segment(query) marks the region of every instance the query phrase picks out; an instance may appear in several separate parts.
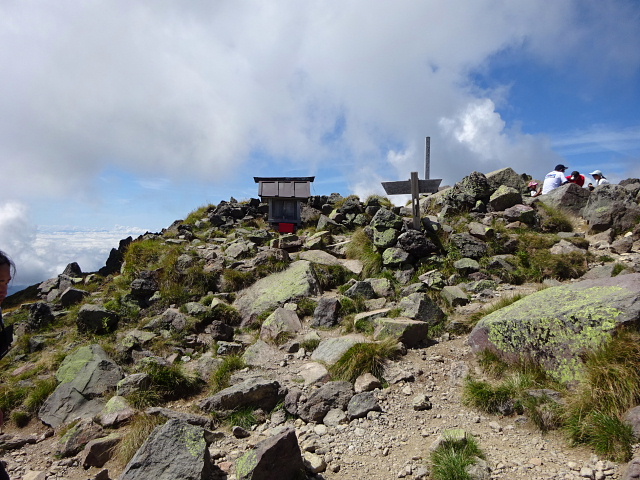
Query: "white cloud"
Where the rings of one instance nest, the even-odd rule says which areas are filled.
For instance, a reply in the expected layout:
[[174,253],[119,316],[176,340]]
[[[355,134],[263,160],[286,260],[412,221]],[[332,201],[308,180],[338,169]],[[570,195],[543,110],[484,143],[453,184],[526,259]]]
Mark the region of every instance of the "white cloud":
[[73,227],[52,226],[38,229],[32,222],[28,206],[17,202],[0,203],[0,237],[2,241],[0,249],[9,255],[16,264],[17,272],[13,281],[14,285],[31,285],[58,276],[70,262],[77,262],[84,272],[96,271],[104,265],[112,248],[117,248],[120,240],[131,235],[136,236],[146,232],[138,228],[117,226],[109,230],[84,230]]

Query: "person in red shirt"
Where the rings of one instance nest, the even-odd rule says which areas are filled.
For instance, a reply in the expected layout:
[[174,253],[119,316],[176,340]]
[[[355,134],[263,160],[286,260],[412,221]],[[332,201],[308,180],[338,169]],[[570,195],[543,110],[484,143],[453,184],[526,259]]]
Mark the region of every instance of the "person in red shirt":
[[586,180],[585,176],[581,174],[577,171],[573,171],[571,175],[566,177],[567,181],[571,183],[574,183],[582,187],[584,186]]

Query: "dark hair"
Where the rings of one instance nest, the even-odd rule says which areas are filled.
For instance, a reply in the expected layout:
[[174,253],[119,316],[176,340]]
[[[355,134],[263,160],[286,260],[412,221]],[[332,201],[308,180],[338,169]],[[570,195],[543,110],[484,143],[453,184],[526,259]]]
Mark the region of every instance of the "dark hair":
[[0,250],[0,266],[3,265],[9,265],[12,276],[15,276],[16,266],[15,268],[15,263],[9,258],[7,254]]
[[577,176],[578,176],[581,174],[577,171],[573,171],[571,175],[572,177]]

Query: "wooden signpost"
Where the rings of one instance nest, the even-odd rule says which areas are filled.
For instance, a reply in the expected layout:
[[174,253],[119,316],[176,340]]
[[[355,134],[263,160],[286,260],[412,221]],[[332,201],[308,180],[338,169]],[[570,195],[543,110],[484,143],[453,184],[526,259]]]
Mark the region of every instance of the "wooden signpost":
[[430,161],[430,137],[426,137],[425,146],[425,179],[421,181],[418,177],[418,172],[411,172],[411,176],[410,180],[387,182],[382,182],[382,185],[388,195],[405,194],[411,194],[412,200],[413,227],[418,230],[420,229],[420,217],[419,194],[424,193],[436,193],[442,180],[440,179],[429,179]]

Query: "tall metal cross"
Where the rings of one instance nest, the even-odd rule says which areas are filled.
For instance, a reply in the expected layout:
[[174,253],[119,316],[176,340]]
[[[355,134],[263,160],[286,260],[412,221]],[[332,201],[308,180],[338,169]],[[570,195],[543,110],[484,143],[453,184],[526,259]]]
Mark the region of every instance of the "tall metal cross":
[[419,193],[436,193],[440,184],[443,179],[430,179],[430,137],[426,137],[425,144],[425,179],[421,181],[418,177],[418,172],[411,172],[410,180],[389,182],[382,182],[382,185],[388,195],[405,194],[411,194],[412,198],[412,204],[413,226],[416,230],[420,230],[420,216]]

